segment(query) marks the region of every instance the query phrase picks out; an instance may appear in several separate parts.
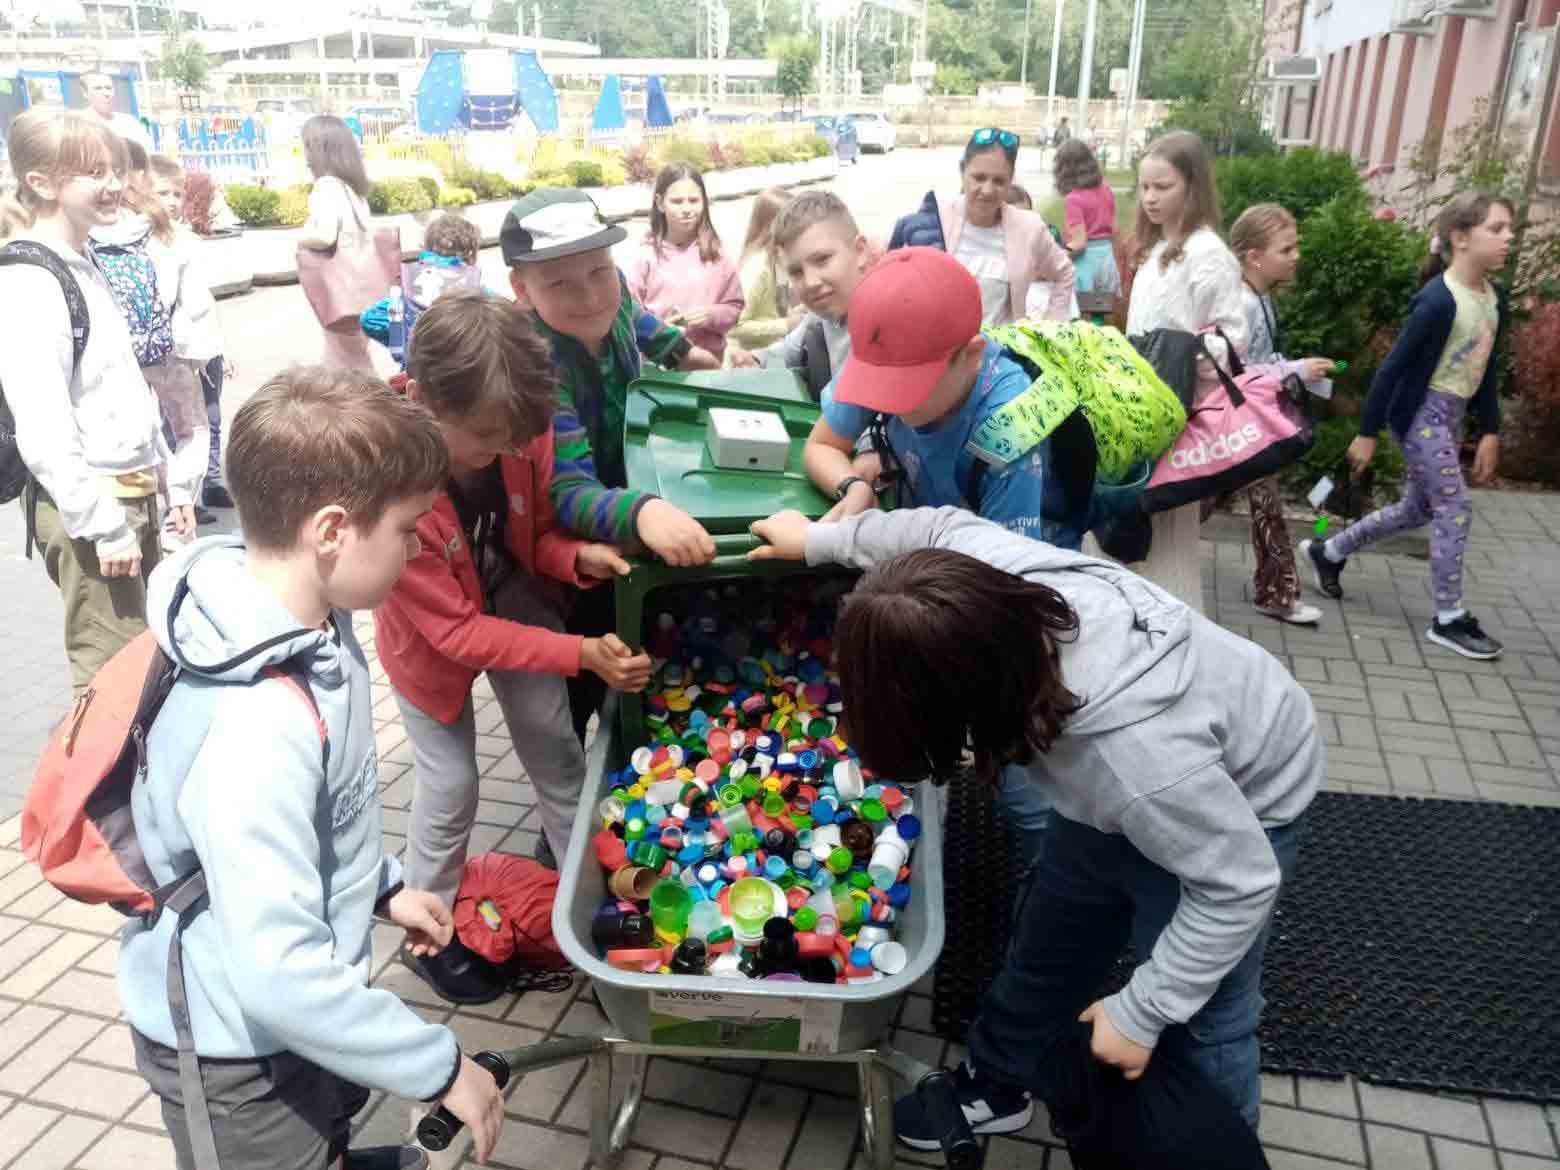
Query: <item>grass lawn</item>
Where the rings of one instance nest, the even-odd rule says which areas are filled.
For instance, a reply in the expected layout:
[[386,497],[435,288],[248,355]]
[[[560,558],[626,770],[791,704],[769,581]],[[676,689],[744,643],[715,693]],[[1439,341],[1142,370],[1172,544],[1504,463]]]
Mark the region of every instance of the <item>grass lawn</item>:
[[[1130,232],[1134,224],[1137,204],[1135,189],[1123,191],[1116,181],[1114,171],[1110,179],[1116,198],[1116,224],[1118,235]],[[1065,224],[1064,202],[1062,197],[1054,196],[1040,202],[1036,209],[1044,218],[1048,224],[1061,227]]]

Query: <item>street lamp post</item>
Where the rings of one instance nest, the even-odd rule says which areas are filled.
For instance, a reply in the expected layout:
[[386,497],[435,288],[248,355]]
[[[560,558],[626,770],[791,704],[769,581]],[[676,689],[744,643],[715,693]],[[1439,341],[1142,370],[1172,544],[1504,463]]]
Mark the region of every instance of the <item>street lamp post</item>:
[[1053,25],[1053,35],[1049,79],[1047,119],[1054,125],[1060,42],[1065,0],[1056,0]]
[[1027,68],[1031,35],[1031,24],[1032,0],[1025,0],[1024,40],[1021,55],[1021,83],[1027,96]]

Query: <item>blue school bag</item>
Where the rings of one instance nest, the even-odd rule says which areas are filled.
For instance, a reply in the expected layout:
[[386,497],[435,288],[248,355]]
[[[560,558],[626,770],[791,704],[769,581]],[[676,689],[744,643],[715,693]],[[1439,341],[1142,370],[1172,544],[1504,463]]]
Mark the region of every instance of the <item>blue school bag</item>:
[[139,365],[145,367],[161,363],[173,352],[172,309],[159,290],[156,269],[144,238],[128,245],[92,243],[91,248],[94,260],[110,285],[130,328],[133,349]]

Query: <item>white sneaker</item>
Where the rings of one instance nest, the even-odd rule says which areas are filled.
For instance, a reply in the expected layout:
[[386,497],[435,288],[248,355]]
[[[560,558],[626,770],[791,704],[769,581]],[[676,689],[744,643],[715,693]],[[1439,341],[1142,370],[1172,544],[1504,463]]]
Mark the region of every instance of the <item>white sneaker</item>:
[[1323,615],[1318,607],[1297,601],[1291,608],[1285,609],[1274,607],[1255,606],[1258,612],[1290,624],[1301,625],[1318,625]]

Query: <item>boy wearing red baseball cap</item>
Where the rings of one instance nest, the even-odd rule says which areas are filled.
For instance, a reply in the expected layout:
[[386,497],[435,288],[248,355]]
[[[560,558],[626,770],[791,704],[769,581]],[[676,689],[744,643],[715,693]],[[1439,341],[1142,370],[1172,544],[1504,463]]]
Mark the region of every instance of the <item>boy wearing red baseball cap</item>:
[[823,411],[806,444],[804,462],[812,482],[838,501],[825,520],[857,514],[877,504],[873,486],[852,471],[852,451],[878,415],[886,416],[875,443],[886,470],[898,472],[903,507],[960,505],[1023,535],[1077,551],[1087,520],[1087,505],[1076,507],[1051,469],[1050,440],[981,467],[971,448],[971,437],[993,413],[1031,387],[1030,375],[981,334],[982,302],[979,283],[958,260],[937,248],[911,247],[888,253],[862,280],[852,295],[848,322],[851,350],[842,370],[822,395]]

